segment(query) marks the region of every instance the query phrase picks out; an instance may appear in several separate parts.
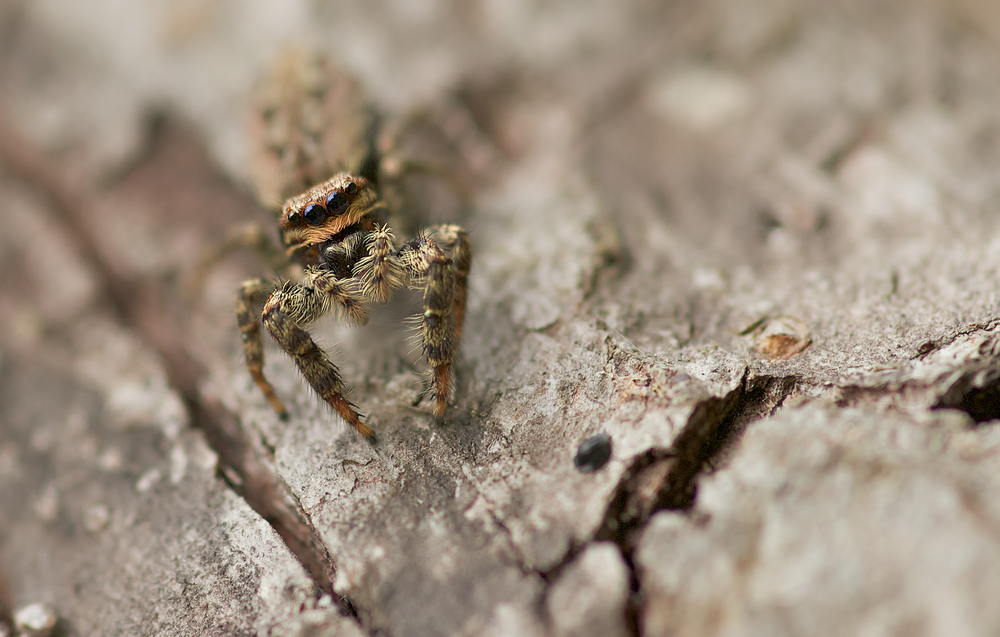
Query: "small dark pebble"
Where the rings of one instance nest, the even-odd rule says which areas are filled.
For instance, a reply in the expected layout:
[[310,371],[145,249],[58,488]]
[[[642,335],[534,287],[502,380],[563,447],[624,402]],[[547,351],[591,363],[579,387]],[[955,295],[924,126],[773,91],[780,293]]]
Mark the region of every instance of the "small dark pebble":
[[606,434],[601,433],[593,436],[583,441],[579,446],[573,462],[579,471],[589,473],[597,471],[606,465],[611,456],[612,450],[611,438]]

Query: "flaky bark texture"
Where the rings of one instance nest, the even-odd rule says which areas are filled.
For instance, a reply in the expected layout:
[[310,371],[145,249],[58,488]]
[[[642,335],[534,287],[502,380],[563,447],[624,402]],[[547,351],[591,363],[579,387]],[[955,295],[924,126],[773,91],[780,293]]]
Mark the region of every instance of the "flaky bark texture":
[[[39,602],[57,614],[62,635],[118,634],[427,635],[979,635],[1000,633],[1000,292],[1000,6],[990,0],[610,2],[364,2],[150,3],[5,0],[0,9],[0,635],[25,606]],[[356,76],[418,169],[406,178],[409,218],[425,223],[455,221],[468,229],[475,252],[454,406],[436,423],[422,394],[422,370],[402,319],[419,310],[419,298],[401,296],[360,329],[323,324],[316,332],[340,366],[378,439],[374,446],[354,434],[309,392],[290,361],[269,345],[266,370],[292,415],[280,423],[245,371],[231,303],[241,279],[271,272],[248,252],[223,259],[198,291],[190,279],[198,259],[246,222],[274,223],[249,194],[245,113],[254,77],[288,43],[314,43]],[[600,468],[574,464],[579,443],[601,432],[611,438],[611,460]]]

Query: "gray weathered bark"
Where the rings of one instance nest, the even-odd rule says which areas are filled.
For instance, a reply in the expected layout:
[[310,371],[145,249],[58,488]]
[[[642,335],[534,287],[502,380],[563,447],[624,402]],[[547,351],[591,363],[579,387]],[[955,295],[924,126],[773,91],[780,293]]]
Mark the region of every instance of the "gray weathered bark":
[[[0,544],[0,626],[10,626],[14,610],[39,601],[55,610],[65,634],[495,635],[997,633],[1000,621],[992,595],[1000,583],[1000,513],[996,421],[1000,416],[1000,223],[996,214],[1000,147],[1000,12],[989,2],[761,2],[480,4],[300,3],[128,5],[0,2],[4,48],[0,147]],[[231,307],[240,278],[265,271],[247,255],[221,263],[195,304],[171,292],[203,252],[240,222],[268,220],[234,181],[245,181],[242,111],[253,78],[279,45],[290,40],[317,41],[354,72],[389,115],[418,112],[467,163],[468,206],[446,206],[469,231],[476,251],[455,404],[440,424],[418,403],[422,379],[399,319],[417,310],[412,297],[394,301],[362,329],[326,325],[322,332],[379,437],[374,447],[350,433],[307,390],[288,360],[269,348],[267,371],[293,415],[280,423],[243,369]],[[612,460],[591,474],[573,465],[579,442],[599,432],[611,436]],[[68,227],[75,201],[94,241]],[[167,118],[148,136],[153,111]]]

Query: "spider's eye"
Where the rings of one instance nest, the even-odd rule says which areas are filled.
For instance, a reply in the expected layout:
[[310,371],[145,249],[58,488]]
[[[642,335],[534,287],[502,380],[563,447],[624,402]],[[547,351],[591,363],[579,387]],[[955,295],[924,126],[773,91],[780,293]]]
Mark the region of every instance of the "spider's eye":
[[344,189],[347,195],[352,196],[356,195],[358,190],[356,183],[352,181],[348,183]]
[[326,220],[327,214],[327,210],[322,205],[313,203],[306,206],[303,211],[303,215],[306,221],[309,225],[316,226],[320,225]]
[[349,202],[347,196],[341,191],[335,191],[329,195],[326,201],[326,207],[331,215],[336,215],[341,213],[347,206]]
[[290,225],[297,225],[301,222],[302,218],[301,213],[296,210],[291,211],[288,216],[288,221]]

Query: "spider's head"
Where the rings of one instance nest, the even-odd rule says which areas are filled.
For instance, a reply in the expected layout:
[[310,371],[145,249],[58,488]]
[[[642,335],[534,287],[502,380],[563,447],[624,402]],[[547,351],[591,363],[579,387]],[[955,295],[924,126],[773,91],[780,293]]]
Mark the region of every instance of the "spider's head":
[[307,246],[328,240],[350,226],[358,222],[377,206],[377,196],[372,185],[363,178],[341,172],[330,179],[311,188],[302,194],[289,198],[283,205],[279,225],[284,243],[290,248]]

